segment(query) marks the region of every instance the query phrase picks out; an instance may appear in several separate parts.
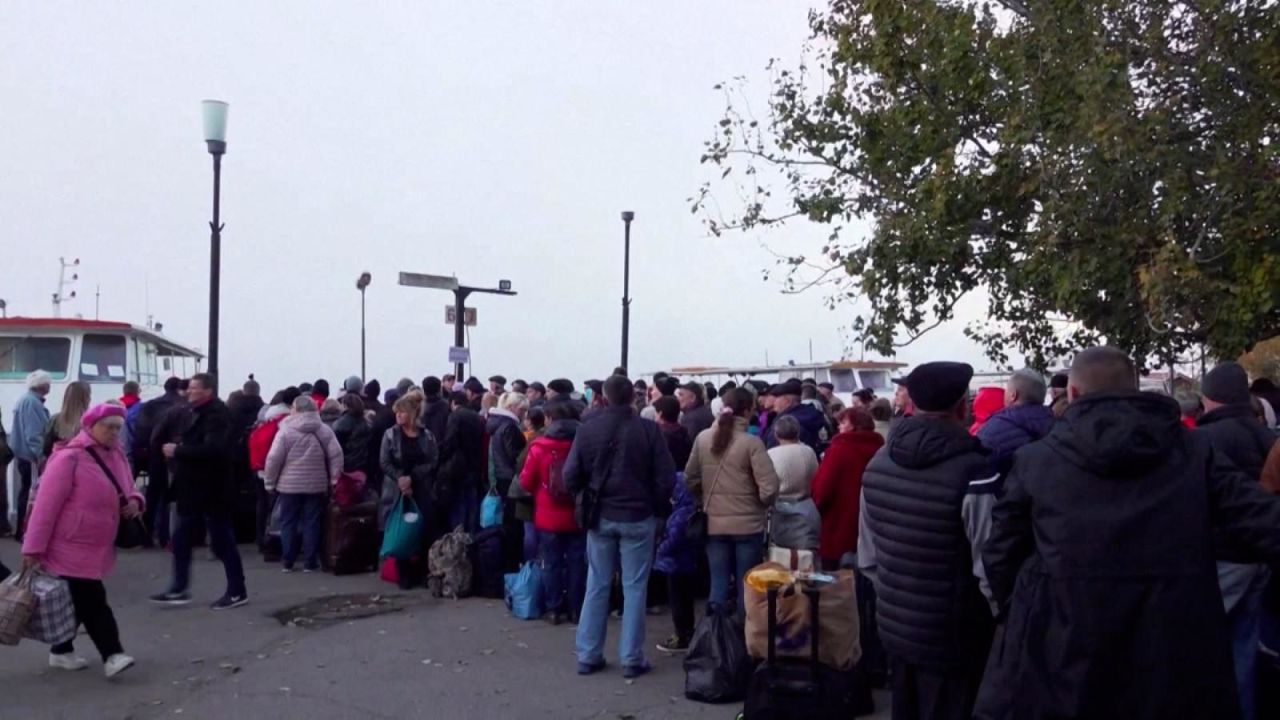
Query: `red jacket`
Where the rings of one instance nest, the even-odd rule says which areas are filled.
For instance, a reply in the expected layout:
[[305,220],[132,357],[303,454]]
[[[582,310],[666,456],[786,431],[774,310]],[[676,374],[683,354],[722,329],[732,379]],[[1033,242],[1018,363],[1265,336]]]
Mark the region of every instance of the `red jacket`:
[[976,436],[978,431],[992,415],[1005,407],[1005,390],[1000,387],[982,387],[978,391],[973,402],[972,412],[974,421],[969,430],[970,434]]
[[544,488],[548,480],[548,473],[554,453],[559,453],[562,460],[567,457],[573,440],[552,438],[544,436],[535,440],[529,447],[524,465],[519,478],[520,486],[534,497],[534,525],[537,530],[556,533],[575,532],[580,530],[575,520],[574,503],[570,500],[560,503],[554,502]]
[[824,455],[811,486],[811,494],[821,516],[819,556],[825,560],[838,561],[843,554],[856,550],[859,526],[859,514],[863,472],[873,456],[884,444],[883,437],[872,431],[851,431],[837,434]]

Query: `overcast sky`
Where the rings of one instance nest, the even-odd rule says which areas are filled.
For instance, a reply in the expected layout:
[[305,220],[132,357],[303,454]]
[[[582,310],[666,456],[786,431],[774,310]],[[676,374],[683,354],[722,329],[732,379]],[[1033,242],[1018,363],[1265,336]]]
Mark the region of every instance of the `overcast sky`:
[[[468,285],[513,281],[518,298],[474,297],[480,325],[471,332],[476,375],[601,377],[619,361],[623,209],[633,209],[631,368],[644,373],[673,366],[802,361],[840,358],[852,310],[828,311],[819,293],[790,297],[760,278],[773,259],[761,245],[814,251],[824,232],[799,226],[771,235],[709,238],[686,200],[713,170],[698,165],[699,154],[723,107],[714,83],[747,74],[762,108],[768,57],[797,60],[807,31],[804,5],[762,0],[619,2],[127,2],[97,3],[34,1],[0,3],[0,247],[0,292],[12,314],[49,315],[60,255],[83,261],[72,312],[92,318],[94,287],[101,286],[101,317],[143,323],[148,309],[173,338],[206,347],[211,162],[201,137],[199,100],[216,97],[231,103],[223,181],[222,376],[236,386],[251,371],[269,388],[325,376],[335,383],[359,368],[359,272],[369,269],[369,374],[384,380],[444,373],[453,330],[444,323],[445,292],[397,287],[397,271],[455,274]],[[987,366],[957,325],[940,329],[898,356],[909,363],[949,356]]]

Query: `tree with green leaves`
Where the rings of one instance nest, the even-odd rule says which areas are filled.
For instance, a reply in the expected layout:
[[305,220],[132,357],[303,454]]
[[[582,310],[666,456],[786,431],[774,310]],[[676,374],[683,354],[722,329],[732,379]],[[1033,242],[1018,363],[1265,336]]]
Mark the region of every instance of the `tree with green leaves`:
[[[1217,357],[1234,357],[1280,331],[1280,13],[1275,0],[832,0],[809,16],[810,40],[798,67],[770,61],[771,88],[767,112],[754,116],[741,79],[723,86],[727,110],[701,158],[721,171],[690,200],[712,233],[758,229],[800,219],[830,226],[828,241],[818,252],[782,258],[791,289],[828,283],[832,301],[858,299],[867,309],[851,322],[858,340],[884,354],[954,316],[955,303],[969,292],[986,291],[987,316],[966,329],[994,361],[1006,365],[1014,351],[1041,368],[1082,345],[1102,341],[1124,348],[1147,363],[1164,366],[1202,348]],[[716,194],[731,185],[745,200],[725,215]]]

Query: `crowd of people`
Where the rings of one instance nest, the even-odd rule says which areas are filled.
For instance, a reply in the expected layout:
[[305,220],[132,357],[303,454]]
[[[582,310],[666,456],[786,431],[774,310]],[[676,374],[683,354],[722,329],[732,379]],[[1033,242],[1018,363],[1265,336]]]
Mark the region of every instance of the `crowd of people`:
[[[1259,660],[1273,662],[1280,643],[1280,586],[1266,569],[1280,562],[1280,449],[1276,442],[1276,387],[1228,361],[1207,372],[1196,395],[1139,392],[1134,361],[1116,349],[1099,347],[1077,353],[1067,374],[1015,371],[1004,387],[969,392],[974,370],[963,363],[927,362],[899,380],[893,399],[859,389],[846,407],[830,384],[798,379],[713,386],[664,374],[632,381],[620,367],[604,380],[532,382],[431,376],[383,390],[377,380],[348,377],[335,395],[326,379],[281,389],[266,401],[253,377],[222,402],[214,376],[169,379],[162,396],[143,402],[128,384],[122,397],[94,405],[87,385],[72,383],[56,416],[44,410],[48,374],[32,373],[27,396],[14,408],[10,439],[18,468],[18,524],[24,562],[69,579],[76,611],[112,675],[129,666],[101,581],[111,570],[120,519],[144,518],[150,542],[172,550],[172,577],[154,603],[189,604],[192,545],[205,537],[225,568],[226,587],[212,609],[233,609],[249,601],[236,535],[237,515],[247,514],[259,548],[268,552],[275,515],[283,572],[319,570],[326,507],[346,487],[377,500],[379,529],[401,498],[412,499],[424,523],[419,555],[396,559],[395,578],[405,590],[426,584],[428,548],[449,531],[499,527],[504,571],[535,561],[541,566],[548,623],[576,623],[577,672],[589,675],[604,670],[607,620],[615,610],[621,619],[617,659],[627,679],[647,673],[645,615],[657,598],[670,609],[673,633],[655,647],[666,654],[687,650],[695,628],[697,597],[731,611],[744,609],[744,577],[766,557],[821,569],[857,568],[858,609],[865,619],[859,677],[891,688],[895,718],[1254,718]],[[50,665],[74,670],[86,666],[68,644],[52,648]],[[695,544],[692,522],[705,522],[705,543]],[[145,498],[130,480],[146,474]]]

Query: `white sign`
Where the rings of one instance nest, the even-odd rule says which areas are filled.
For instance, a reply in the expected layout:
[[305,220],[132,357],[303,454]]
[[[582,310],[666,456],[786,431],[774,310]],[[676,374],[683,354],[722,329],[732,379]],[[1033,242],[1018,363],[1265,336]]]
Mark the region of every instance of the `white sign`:
[[451,290],[456,290],[460,285],[455,277],[423,274],[417,273],[399,272],[399,285],[404,286]]
[[[476,309],[471,307],[464,308],[465,325],[473,327],[477,325],[477,316]],[[456,306],[452,305],[447,305],[445,314],[446,324],[452,326],[456,324]]]
[[448,355],[448,362],[452,364],[467,364],[470,360],[469,348],[463,347],[458,347],[450,347]]

